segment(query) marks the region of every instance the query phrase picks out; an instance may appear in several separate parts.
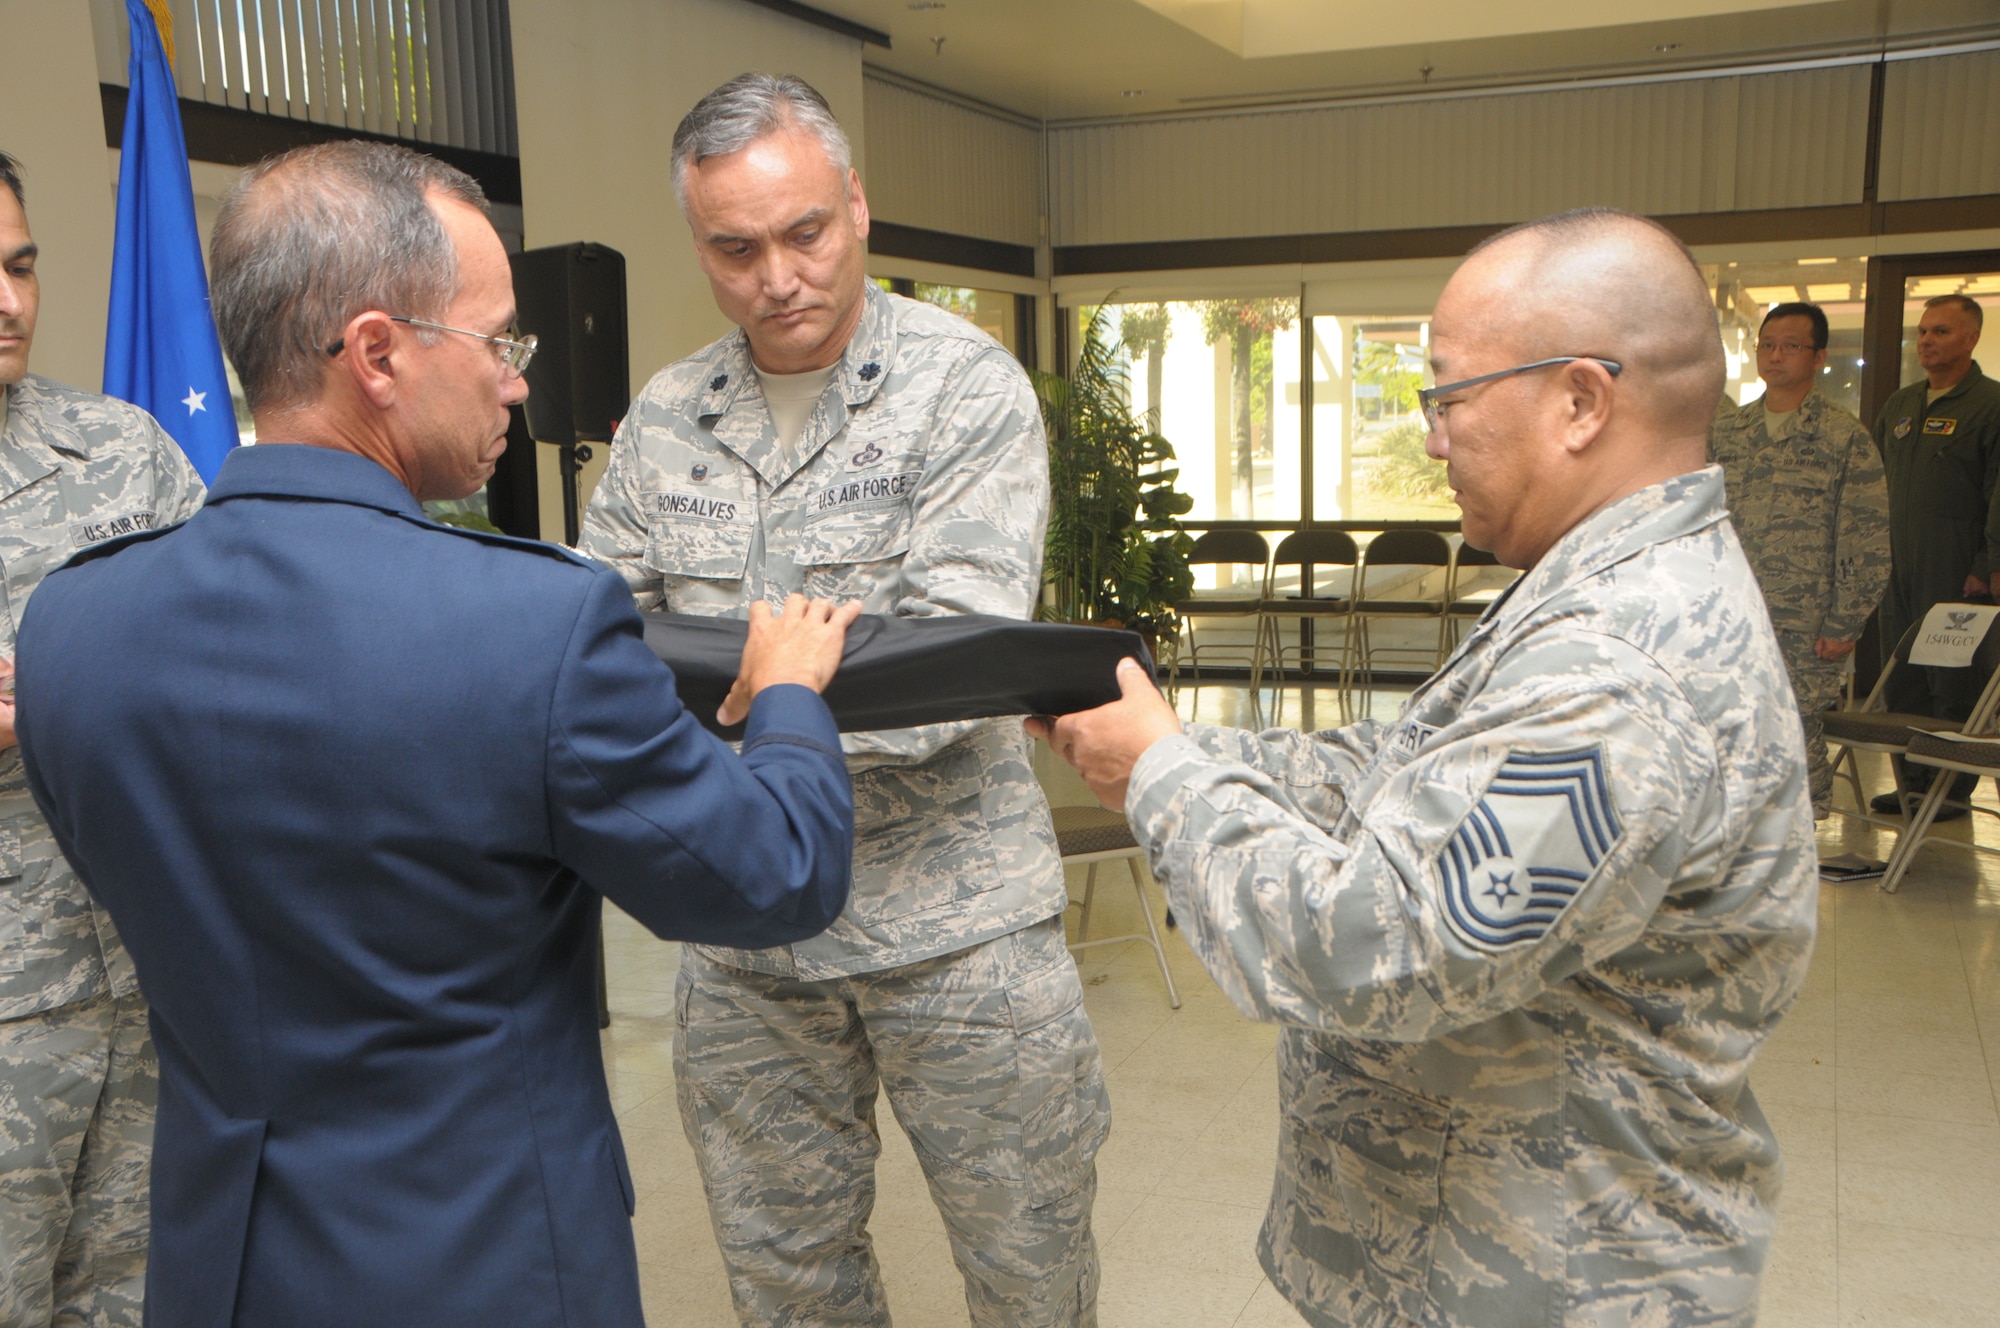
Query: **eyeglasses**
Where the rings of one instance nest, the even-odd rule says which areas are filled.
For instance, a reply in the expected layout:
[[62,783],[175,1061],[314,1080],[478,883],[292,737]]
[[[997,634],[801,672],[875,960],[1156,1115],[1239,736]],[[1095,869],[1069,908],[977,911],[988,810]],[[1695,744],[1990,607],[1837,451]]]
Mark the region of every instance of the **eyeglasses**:
[[1821,348],[1817,346],[1789,341],[1779,342],[1760,340],[1756,347],[1760,353],[1779,354],[1788,357],[1803,353],[1810,354],[1817,353]]
[[[502,363],[513,376],[521,376],[525,371],[538,348],[538,337],[532,334],[516,339],[485,334],[405,316],[390,315],[390,320],[413,326],[469,336],[489,343],[497,348]],[[344,337],[325,348],[329,356],[338,356],[344,347]]]
[[1444,396],[1478,385],[1552,366],[1586,360],[1601,364],[1615,379],[1622,371],[1622,363],[1601,357],[1580,355],[1553,357],[1496,372],[1418,391],[1418,398],[1428,428],[1435,433],[1440,427],[1446,411],[1453,403],[1440,400]]

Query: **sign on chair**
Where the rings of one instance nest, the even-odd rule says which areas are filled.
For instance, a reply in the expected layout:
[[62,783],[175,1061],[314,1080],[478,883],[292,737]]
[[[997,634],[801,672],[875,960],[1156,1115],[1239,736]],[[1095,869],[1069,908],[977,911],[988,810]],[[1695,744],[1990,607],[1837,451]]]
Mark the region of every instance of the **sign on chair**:
[[1912,643],[1909,658],[1910,663],[1923,666],[1961,668],[1970,666],[1975,652],[1996,615],[2000,615],[2000,606],[1985,606],[1946,602],[1933,606],[1927,613],[1916,641]]

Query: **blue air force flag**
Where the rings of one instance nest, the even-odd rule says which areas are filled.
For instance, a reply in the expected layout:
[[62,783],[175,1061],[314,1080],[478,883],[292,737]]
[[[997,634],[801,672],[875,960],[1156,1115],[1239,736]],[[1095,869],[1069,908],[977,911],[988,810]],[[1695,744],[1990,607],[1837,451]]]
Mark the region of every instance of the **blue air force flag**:
[[1623,833],[1606,784],[1602,748],[1553,754],[1511,754],[1438,857],[1446,920],[1453,933],[1475,949],[1491,952],[1534,941],[1545,935]]
[[235,417],[211,311],[173,74],[161,32],[144,0],[125,0],[131,38],[130,89],[123,134],[103,391],[147,410],[177,442],[205,482],[212,483],[226,455],[239,441]]

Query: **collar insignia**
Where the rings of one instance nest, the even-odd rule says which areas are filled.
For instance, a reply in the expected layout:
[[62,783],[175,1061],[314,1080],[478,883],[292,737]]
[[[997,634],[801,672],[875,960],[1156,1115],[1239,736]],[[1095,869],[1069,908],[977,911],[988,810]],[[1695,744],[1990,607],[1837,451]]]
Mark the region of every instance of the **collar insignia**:
[[857,371],[857,377],[866,382],[871,381],[881,373],[881,367],[879,363],[874,361],[870,361],[863,364]]

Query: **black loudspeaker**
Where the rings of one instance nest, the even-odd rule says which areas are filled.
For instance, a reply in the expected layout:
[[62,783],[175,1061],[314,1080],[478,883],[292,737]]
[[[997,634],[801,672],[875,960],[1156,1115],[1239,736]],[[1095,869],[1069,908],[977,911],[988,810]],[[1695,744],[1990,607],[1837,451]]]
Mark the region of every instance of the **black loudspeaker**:
[[630,403],[624,256],[617,251],[599,244],[582,242],[527,251],[511,255],[519,328],[538,337],[540,346],[526,373],[531,393],[526,406],[528,429],[537,441],[559,444],[608,440]]
[[[531,392],[524,408],[516,409],[508,448],[488,490],[495,523],[508,533],[575,543],[578,535],[578,469],[590,456],[588,442],[609,442],[630,401],[624,258],[618,251],[599,244],[578,242],[510,255],[520,332],[538,337],[538,349],[525,375]],[[564,516],[562,531],[540,531],[535,441],[557,447]]]

